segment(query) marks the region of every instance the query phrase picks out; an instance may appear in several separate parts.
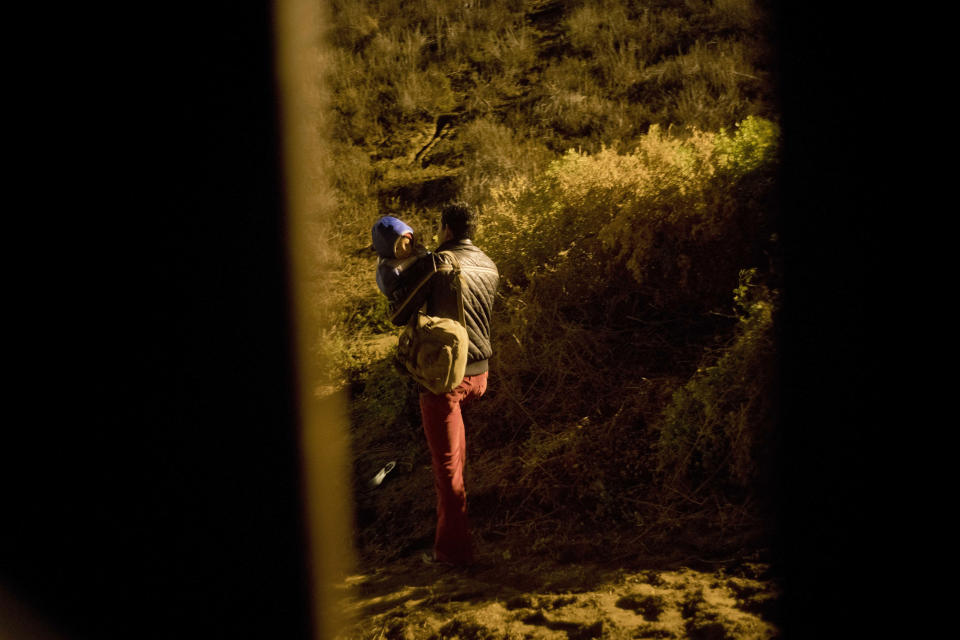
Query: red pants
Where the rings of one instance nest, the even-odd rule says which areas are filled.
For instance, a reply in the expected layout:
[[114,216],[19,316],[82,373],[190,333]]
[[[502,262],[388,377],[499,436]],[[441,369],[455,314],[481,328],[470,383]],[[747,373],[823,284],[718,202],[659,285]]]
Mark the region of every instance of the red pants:
[[465,431],[461,411],[461,406],[483,395],[486,389],[488,372],[467,377],[450,393],[439,395],[423,391],[419,398],[424,431],[431,453],[437,498],[437,523],[434,547],[435,556],[438,560],[458,564],[471,564],[474,558],[467,515],[466,494],[463,477],[463,471],[466,453]]

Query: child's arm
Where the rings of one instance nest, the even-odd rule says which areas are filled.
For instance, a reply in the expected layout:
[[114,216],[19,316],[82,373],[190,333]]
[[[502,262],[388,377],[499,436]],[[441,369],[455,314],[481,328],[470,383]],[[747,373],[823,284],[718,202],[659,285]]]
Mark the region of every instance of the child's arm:
[[423,306],[430,291],[431,284],[430,280],[436,271],[436,267],[432,252],[425,252],[421,255],[416,257],[412,263],[398,274],[397,285],[390,300],[389,320],[397,326],[405,324],[414,313]]
[[405,277],[405,272],[416,263],[421,256],[415,255],[403,259],[389,258],[379,258],[376,275],[377,284],[381,291],[391,301],[403,296],[403,288],[408,285],[409,278]]

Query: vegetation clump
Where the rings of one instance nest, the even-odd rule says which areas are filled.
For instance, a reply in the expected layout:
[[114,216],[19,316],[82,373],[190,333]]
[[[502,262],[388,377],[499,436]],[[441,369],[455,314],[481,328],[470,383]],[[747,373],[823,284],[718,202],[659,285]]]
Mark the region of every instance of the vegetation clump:
[[[333,2],[331,86],[335,118],[332,172],[338,199],[330,240],[339,257],[322,294],[332,303],[327,332],[318,342],[336,365],[327,382],[350,390],[361,553],[374,558],[400,554],[429,541],[430,496],[429,457],[420,432],[415,388],[391,363],[395,330],[385,320],[385,303],[373,283],[373,256],[367,249],[370,225],[382,214],[408,219],[428,245],[435,241],[437,206],[449,194],[468,201],[482,212],[477,242],[497,262],[502,278],[493,324],[495,351],[487,396],[467,411],[469,501],[478,537],[518,552],[551,554],[561,559],[626,555],[688,543],[715,550],[739,544],[764,522],[763,492],[776,428],[776,329],[779,288],[776,189],[779,131],[769,76],[768,22],[761,6],[749,0],[630,3],[615,0],[564,2]],[[376,494],[363,490],[367,476],[391,459],[402,462]],[[391,538],[378,534],[374,523],[386,514],[393,518]]]
[[771,384],[776,374],[775,347],[773,329],[776,301],[772,292],[764,285],[755,282],[756,270],[752,269],[741,273],[741,285],[735,290],[735,301],[739,310],[738,325],[731,343],[716,354],[709,354],[706,361],[683,386],[675,391],[662,415],[657,446],[660,472],[666,470],[674,479],[682,477],[698,485],[712,481],[718,484],[728,483],[741,487],[749,487],[770,477],[769,463],[773,459],[772,438],[776,424],[775,397]]

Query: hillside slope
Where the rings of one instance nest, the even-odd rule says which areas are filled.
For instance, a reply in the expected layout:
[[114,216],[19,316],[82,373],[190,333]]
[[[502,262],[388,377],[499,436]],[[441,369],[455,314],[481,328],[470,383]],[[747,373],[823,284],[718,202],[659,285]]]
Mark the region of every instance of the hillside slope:
[[[482,210],[480,244],[495,258],[504,277],[497,303],[491,381],[487,396],[467,416],[469,504],[481,558],[536,558],[545,565],[591,562],[623,567],[657,558],[762,559],[769,531],[767,482],[775,411],[775,324],[779,283],[775,208],[776,131],[767,17],[754,2],[560,2],[344,2],[334,2],[334,150],[338,213],[329,230],[337,251],[327,286],[329,331],[320,342],[336,366],[323,388],[349,388],[357,548],[369,582],[375,567],[396,570],[432,542],[434,511],[432,479],[413,386],[391,363],[397,330],[385,322],[385,303],[373,283],[373,256],[367,249],[370,225],[382,214],[400,215],[431,242],[439,205],[454,197]],[[391,460],[395,470],[374,490],[366,482]]]

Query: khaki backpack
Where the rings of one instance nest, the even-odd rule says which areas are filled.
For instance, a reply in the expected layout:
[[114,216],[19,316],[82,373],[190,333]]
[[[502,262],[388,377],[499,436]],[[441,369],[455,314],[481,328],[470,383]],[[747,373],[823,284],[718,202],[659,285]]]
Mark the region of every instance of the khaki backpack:
[[401,333],[398,344],[397,357],[405,370],[418,382],[433,393],[440,394],[451,392],[464,378],[468,354],[469,340],[465,326],[463,302],[463,284],[459,262],[453,252],[440,252],[449,256],[453,264],[454,282],[458,295],[458,306],[459,320],[428,315],[420,311],[412,317]]

